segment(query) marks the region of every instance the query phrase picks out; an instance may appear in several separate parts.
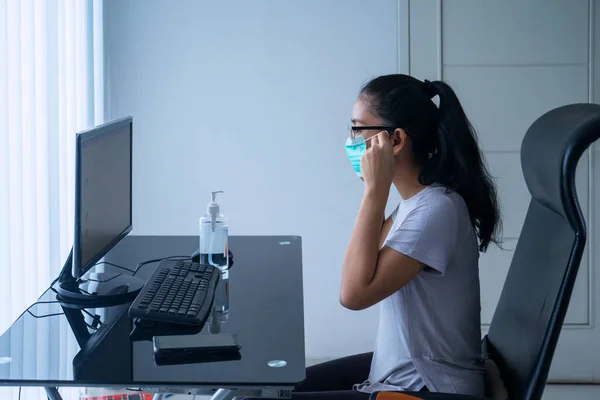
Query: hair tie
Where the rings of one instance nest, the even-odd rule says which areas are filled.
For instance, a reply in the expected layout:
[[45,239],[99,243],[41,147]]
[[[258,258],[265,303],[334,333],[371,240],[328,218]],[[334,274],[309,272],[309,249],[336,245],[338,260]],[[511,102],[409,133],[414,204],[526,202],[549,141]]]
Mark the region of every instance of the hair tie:
[[425,93],[430,99],[436,96],[437,95],[436,90],[436,89],[433,83],[426,79],[425,79],[423,83],[423,89]]
[[434,157],[435,156],[437,156],[438,152],[438,148],[436,147],[433,151],[428,153],[428,158],[430,159]]

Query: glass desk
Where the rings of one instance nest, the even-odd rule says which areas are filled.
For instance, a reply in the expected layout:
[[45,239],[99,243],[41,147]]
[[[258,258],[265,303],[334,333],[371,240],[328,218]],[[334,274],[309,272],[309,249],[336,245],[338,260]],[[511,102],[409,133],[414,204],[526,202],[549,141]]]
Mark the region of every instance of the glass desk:
[[[305,378],[304,328],[301,239],[296,236],[232,236],[229,247],[235,258],[229,277],[229,312],[225,318],[211,318],[201,333],[210,334],[221,332],[237,334],[242,347],[240,360],[155,366],[151,334],[132,340],[133,321],[127,315],[129,304],[101,309],[87,309],[90,314],[100,316],[103,323],[95,332],[85,324],[92,325],[93,319],[82,311],[63,307],[59,304],[39,304],[29,309],[35,316],[56,315],[39,319],[25,312],[0,338],[0,384],[7,386],[47,386],[50,397],[59,395],[54,388],[63,386],[133,388],[160,393],[212,394],[217,398],[228,398],[238,395],[276,398],[289,397],[293,388]],[[105,261],[133,269],[142,261],[169,256],[189,256],[198,246],[198,236],[132,236],[125,238],[105,257]],[[147,280],[159,263],[144,265],[136,275]],[[55,301],[55,294],[50,289],[41,296],[40,301]],[[114,272],[108,264],[105,271]]]

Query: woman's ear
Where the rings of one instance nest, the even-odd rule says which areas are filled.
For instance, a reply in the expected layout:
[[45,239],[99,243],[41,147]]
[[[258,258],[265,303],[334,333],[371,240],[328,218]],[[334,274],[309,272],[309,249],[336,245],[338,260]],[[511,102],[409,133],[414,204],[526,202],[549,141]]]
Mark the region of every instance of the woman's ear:
[[406,137],[407,137],[406,133],[403,129],[399,128],[397,128],[391,135],[390,137],[392,142],[393,148],[394,156],[397,156],[399,154],[403,147],[406,142]]

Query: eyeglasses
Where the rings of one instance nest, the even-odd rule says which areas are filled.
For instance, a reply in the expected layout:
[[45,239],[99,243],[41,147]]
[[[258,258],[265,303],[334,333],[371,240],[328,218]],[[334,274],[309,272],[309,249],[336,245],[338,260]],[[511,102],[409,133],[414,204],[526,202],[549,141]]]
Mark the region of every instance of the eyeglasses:
[[389,133],[393,132],[396,128],[388,126],[348,126],[348,131],[349,129],[351,139],[355,139],[357,134],[361,131],[367,130],[371,130],[386,131]]

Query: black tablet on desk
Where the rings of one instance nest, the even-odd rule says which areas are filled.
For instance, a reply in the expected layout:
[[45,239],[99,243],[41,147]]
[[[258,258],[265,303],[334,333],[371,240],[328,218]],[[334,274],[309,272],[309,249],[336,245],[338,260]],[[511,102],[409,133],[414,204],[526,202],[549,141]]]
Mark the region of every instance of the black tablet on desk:
[[168,365],[241,360],[240,346],[238,342],[238,338],[236,334],[225,333],[213,334],[202,333],[193,335],[154,336],[153,341],[154,361],[157,366],[162,365]]

